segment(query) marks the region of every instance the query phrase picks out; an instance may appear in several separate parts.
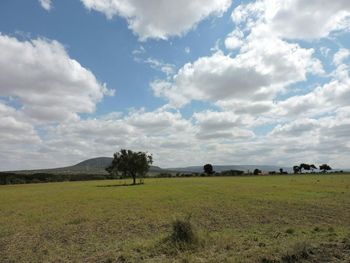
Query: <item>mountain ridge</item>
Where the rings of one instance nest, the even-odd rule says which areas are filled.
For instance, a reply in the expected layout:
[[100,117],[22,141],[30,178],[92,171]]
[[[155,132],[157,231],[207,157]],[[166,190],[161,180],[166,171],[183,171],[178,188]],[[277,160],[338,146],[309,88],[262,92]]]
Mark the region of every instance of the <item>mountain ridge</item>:
[[[27,174],[40,173],[68,174],[107,174],[105,169],[110,165],[113,159],[112,157],[97,157],[93,158],[87,159],[76,164],[69,166],[56,168],[44,169],[23,170],[15,171],[11,171],[11,172]],[[261,170],[265,172],[274,171],[278,172],[280,168],[287,172],[292,172],[292,167],[281,167],[273,165],[213,165],[214,171],[221,172],[227,170],[240,170],[246,172],[250,171],[251,172],[255,169]],[[203,166],[196,166],[179,167],[167,168],[161,168],[157,166],[150,166],[150,172],[157,173],[169,173],[173,172],[178,173],[203,173]]]

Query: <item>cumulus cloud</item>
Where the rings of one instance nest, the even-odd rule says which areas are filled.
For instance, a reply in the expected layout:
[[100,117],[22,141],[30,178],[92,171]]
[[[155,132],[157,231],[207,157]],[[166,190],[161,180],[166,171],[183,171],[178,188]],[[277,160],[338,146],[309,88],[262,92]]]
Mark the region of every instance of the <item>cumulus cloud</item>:
[[338,109],[347,106],[350,99],[350,81],[348,65],[342,63],[343,60],[349,55],[347,50],[342,49],[334,55],[333,60],[337,67],[331,75],[333,76],[330,81],[322,86],[318,86],[310,92],[303,95],[296,95],[288,98],[288,99],[278,102],[275,114],[280,115],[297,117],[295,116],[311,116],[320,115],[333,112]]
[[349,57],[350,55],[350,51],[347,49],[341,48],[343,49],[341,49],[334,55],[333,62],[336,66],[338,66],[343,63],[343,61]]
[[241,30],[237,29],[235,30],[229,34],[225,40],[225,45],[227,49],[229,49],[233,50],[242,46],[244,42],[243,37],[244,39],[244,34]]
[[213,139],[217,141],[230,139],[232,140],[249,139],[254,137],[254,133],[247,129],[241,127],[247,127],[250,120],[245,119],[237,115],[232,112],[221,112],[205,111],[203,112],[195,113],[193,116],[194,120],[195,118],[196,126],[198,129],[196,136],[200,139],[208,140],[209,139]]
[[185,64],[174,77],[172,82],[167,81],[156,81],[151,84],[156,96],[164,97],[168,99],[173,106],[180,107],[188,103],[192,100],[202,100],[214,102],[226,100],[239,99],[254,101],[272,99],[277,93],[293,83],[306,80],[307,73],[320,74],[323,72],[322,65],[318,59],[313,58],[314,50],[301,48],[298,44],[291,44],[276,38],[262,37],[258,38],[253,34],[241,49],[240,53],[236,57],[232,57],[219,51],[210,56],[200,58],[192,63]]
[[51,41],[44,39],[39,39],[28,41],[20,41],[15,38],[0,34],[0,48],[2,51],[0,58],[0,96],[6,97],[10,97],[20,104],[20,111],[28,117],[36,121],[43,122],[50,122],[61,121],[69,119],[77,119],[79,113],[90,113],[94,111],[96,103],[102,100],[104,95],[113,95],[113,91],[107,89],[105,85],[100,84],[89,70],[80,65],[76,60],[70,58],[62,44],[56,41]]
[[342,30],[348,30],[350,23],[350,3],[346,0],[337,0],[333,1],[321,0],[312,0],[308,1],[298,0],[288,0],[284,1],[274,0],[257,0],[255,2],[241,5],[235,9],[232,14],[232,18],[235,23],[242,26],[246,30],[248,30],[262,24],[267,25],[269,33],[282,38],[293,39],[306,39],[308,40],[326,37],[332,32]]
[[[41,149],[42,152],[50,156],[59,156],[59,160],[63,162],[72,162],[77,161],[94,156],[111,156],[113,152],[117,151],[123,148],[146,151],[153,153],[157,162],[166,165],[172,164],[184,157],[179,154],[171,154],[174,148],[178,148],[177,152],[182,153],[188,150],[195,145],[193,127],[190,121],[186,120],[177,112],[170,112],[159,109],[153,112],[147,112],[143,110],[132,111],[128,114],[124,116],[117,115],[113,117],[79,120],[75,122],[70,122],[62,123],[57,126],[53,126],[48,129],[46,139]],[[53,159],[47,162],[52,163]]]
[[51,10],[52,6],[52,1],[50,0],[39,0],[39,2],[44,9],[48,11]]
[[15,108],[11,107],[0,101],[0,142],[3,150],[10,147],[11,148],[15,145],[17,146],[23,144],[39,143],[40,139],[35,130],[33,125],[25,121],[25,117],[24,119],[19,112],[17,112]]
[[171,36],[180,36],[193,28],[201,21],[210,16],[220,16],[231,6],[231,0],[195,0],[191,1],[183,0],[174,1],[152,0],[145,1],[143,0],[130,0],[126,1],[120,0],[80,0],[88,10],[95,10],[104,14],[110,19],[114,16],[120,16],[126,19],[131,30],[139,36],[141,40],[145,40],[149,38],[163,39],[167,39]]
[[[91,72],[69,56],[62,44],[44,39],[23,41],[0,34],[0,101],[0,166],[2,170],[13,168],[34,168],[67,165],[95,156],[110,156],[121,148],[153,152],[156,164],[165,167],[210,163],[221,164],[272,164],[289,166],[303,162],[318,163],[329,163],[333,166],[345,168],[349,162],[350,146],[350,81],[347,61],[349,54],[348,49],[341,49],[330,57],[335,52],[322,44],[321,52],[329,61],[334,70],[326,74],[310,43],[296,42],[296,39],[317,39],[330,36],[334,32],[348,29],[349,5],[348,1],[259,0],[253,3],[239,5],[231,14],[236,27],[225,39],[225,46],[231,53],[226,53],[217,47],[212,53],[185,64],[176,73],[174,65],[150,57],[141,61],[166,74],[165,80],[159,79],[150,83],[155,95],[166,99],[170,104],[153,111],[133,110],[126,114],[111,113],[104,116],[81,118],[79,113],[91,113],[104,96],[114,93],[98,82]],[[81,0],[86,8],[104,13],[107,17],[120,16],[126,19],[130,28],[143,40],[150,38],[167,39],[171,36],[182,35],[210,15],[220,15],[227,10],[231,1],[172,1],[108,0]],[[195,100],[210,102],[210,108],[195,112],[190,117],[184,117],[178,109]],[[327,76],[327,80],[298,94],[292,85],[302,82],[309,87],[308,74]],[[132,53],[137,58],[145,55],[146,49],[142,45]]]

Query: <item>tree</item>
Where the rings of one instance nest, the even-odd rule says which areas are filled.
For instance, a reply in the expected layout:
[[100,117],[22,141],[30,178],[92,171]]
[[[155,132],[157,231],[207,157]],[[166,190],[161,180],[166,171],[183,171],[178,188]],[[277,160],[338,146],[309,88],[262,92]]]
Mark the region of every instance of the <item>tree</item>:
[[332,170],[332,168],[327,164],[322,164],[324,165],[320,165],[319,168],[319,169],[323,171],[323,173],[325,173],[330,170]]
[[300,163],[299,169],[300,167],[300,172],[301,174],[303,169],[307,171],[309,171],[311,168],[309,164],[303,163],[301,165]]
[[298,174],[300,171],[300,167],[296,165],[297,166],[293,166],[293,168],[294,174]]
[[283,174],[284,172],[283,168],[280,168],[279,170],[280,174]]
[[253,172],[254,175],[258,175],[262,173],[262,171],[258,169],[255,169]]
[[153,162],[152,155],[148,155],[147,153],[143,152],[134,152],[130,150],[121,149],[120,152],[114,153],[114,158],[111,165],[105,169],[112,175],[117,175],[121,172],[122,177],[129,177],[133,178],[133,184],[136,185],[136,178],[145,176],[149,170],[150,166]]
[[212,174],[213,174],[214,170],[213,172],[213,166],[210,164],[205,164],[203,167],[204,172],[209,175]]
[[310,165],[310,167],[313,174],[314,172],[314,170],[318,168],[313,164]]

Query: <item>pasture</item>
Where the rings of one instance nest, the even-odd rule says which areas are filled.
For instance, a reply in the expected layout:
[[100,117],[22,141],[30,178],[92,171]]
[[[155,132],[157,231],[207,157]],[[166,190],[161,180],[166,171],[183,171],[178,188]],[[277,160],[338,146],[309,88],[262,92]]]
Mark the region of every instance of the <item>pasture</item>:
[[[321,175],[222,177],[146,179],[144,185],[130,186],[115,186],[117,180],[103,181],[73,182],[0,186],[0,262],[300,262],[350,262],[350,175],[340,174],[338,175]],[[201,241],[196,246],[186,249],[180,249],[164,241],[171,231],[171,224],[174,219],[189,217]]]

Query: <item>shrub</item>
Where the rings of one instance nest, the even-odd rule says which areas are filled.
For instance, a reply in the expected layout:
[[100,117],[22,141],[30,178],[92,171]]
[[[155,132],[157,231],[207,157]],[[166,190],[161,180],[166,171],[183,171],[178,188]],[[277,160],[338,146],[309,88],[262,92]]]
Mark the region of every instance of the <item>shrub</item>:
[[288,228],[286,231],[287,234],[294,234],[295,230],[292,228]]
[[176,219],[178,220],[173,221],[172,225],[172,229],[171,240],[175,243],[182,243],[191,244],[195,243],[198,239],[196,234],[190,221],[189,217],[184,220]]

